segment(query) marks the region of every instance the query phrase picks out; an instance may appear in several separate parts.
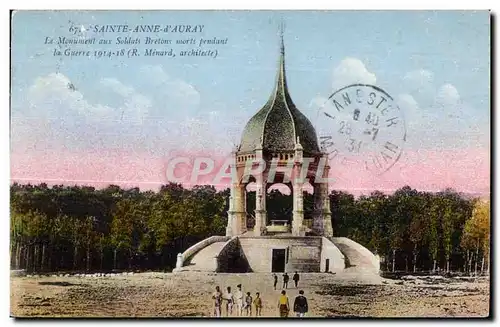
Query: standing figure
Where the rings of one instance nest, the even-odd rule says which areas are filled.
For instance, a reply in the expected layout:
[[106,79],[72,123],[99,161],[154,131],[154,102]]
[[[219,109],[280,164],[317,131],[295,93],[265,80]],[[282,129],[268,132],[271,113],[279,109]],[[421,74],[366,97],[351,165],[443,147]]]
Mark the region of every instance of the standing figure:
[[253,300],[250,292],[247,292],[246,295],[245,302],[246,314],[247,316],[251,316],[252,314],[252,304]]
[[295,288],[299,287],[298,286],[298,283],[300,279],[299,275],[296,271],[295,274],[293,276],[293,278],[292,278],[295,284]]
[[232,293],[231,292],[231,287],[227,287],[226,302],[226,314],[227,316],[231,316],[234,303],[234,297]]
[[280,317],[288,317],[289,311],[290,309],[288,297],[286,295],[286,291],[282,290],[280,297],[279,296],[278,306]]
[[303,295],[305,291],[301,290],[300,289],[299,294],[295,299],[294,304],[294,312],[296,313],[297,317],[304,317],[305,313],[309,312],[308,311],[308,305],[307,298]]
[[222,296],[219,286],[216,286],[216,291],[213,293],[212,298],[214,301],[214,316],[216,317],[220,317],[221,315]]
[[244,295],[242,291],[242,285],[240,284],[237,285],[237,290],[235,293],[235,298],[237,314],[238,316],[242,316],[243,312],[243,299]]
[[287,289],[288,281],[289,281],[289,277],[287,273],[285,272],[283,275],[283,287],[281,288],[286,289]]
[[260,293],[258,292],[256,292],[256,296],[254,300],[255,310],[256,316],[261,316],[262,304],[262,299],[260,297]]
[[274,282],[274,289],[275,291],[277,286],[278,280],[278,276],[275,274],[273,274]]

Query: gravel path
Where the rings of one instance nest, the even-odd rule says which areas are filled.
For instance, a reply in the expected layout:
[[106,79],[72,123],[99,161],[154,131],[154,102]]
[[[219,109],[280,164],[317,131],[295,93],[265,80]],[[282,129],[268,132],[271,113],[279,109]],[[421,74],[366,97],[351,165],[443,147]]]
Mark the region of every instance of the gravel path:
[[[168,317],[211,316],[212,312],[211,294],[217,284],[224,290],[229,286],[236,290],[236,284],[242,284],[244,292],[250,291],[253,297],[258,290],[263,300],[263,316],[278,317],[277,302],[280,290],[272,290],[272,274],[213,274],[186,272],[181,274],[147,273],[101,277],[93,276],[78,277],[74,276],[28,277],[11,277],[11,315],[21,317]],[[310,306],[309,317],[336,317],[340,316],[385,317],[486,317],[489,313],[489,280],[485,278],[474,279],[442,278],[408,278],[400,281],[384,279],[368,272],[348,271],[338,274],[302,274],[299,288],[304,290]],[[291,304],[299,291],[292,286],[292,280],[287,291]]]

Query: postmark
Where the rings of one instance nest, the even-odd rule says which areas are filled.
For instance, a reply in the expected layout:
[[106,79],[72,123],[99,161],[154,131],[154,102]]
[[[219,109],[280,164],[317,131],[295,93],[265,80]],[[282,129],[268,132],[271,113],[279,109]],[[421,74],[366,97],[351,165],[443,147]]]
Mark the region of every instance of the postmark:
[[319,135],[320,146],[323,151],[328,153],[331,166],[337,164],[353,166],[354,165],[378,175],[387,171],[393,167],[401,157],[406,139],[406,126],[403,113],[392,97],[384,90],[376,86],[365,84],[352,84],[336,91],[328,97],[327,104],[321,108],[320,113],[323,125],[328,127]]

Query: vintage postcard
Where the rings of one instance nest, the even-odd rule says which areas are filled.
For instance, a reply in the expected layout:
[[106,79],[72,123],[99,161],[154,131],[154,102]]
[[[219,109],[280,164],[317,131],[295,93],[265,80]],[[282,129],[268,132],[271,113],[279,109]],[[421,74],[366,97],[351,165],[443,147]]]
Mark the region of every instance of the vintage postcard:
[[284,318],[340,318],[491,317],[490,300],[490,11],[76,11],[11,11],[10,220],[11,316],[21,318],[129,317]]

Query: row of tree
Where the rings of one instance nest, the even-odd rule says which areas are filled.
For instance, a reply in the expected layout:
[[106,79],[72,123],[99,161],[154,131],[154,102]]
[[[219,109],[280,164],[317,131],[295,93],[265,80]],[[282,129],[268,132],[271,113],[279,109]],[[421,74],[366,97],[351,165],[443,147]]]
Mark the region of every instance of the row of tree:
[[489,201],[467,198],[451,190],[436,193],[419,192],[408,187],[403,187],[390,196],[379,192],[374,192],[369,196],[362,196],[356,200],[352,195],[341,192],[333,192],[330,196],[334,230],[337,235],[352,238],[380,256],[384,265],[383,269],[390,271],[406,271],[431,270],[472,272],[477,273],[478,269],[482,272],[487,269],[490,245],[490,222]]
[[175,263],[177,253],[181,252],[191,245],[210,235],[224,233],[227,220],[225,215],[228,192],[218,192],[212,187],[196,187],[189,191],[176,184],[165,185],[158,193],[149,191],[142,192],[137,188],[124,190],[117,186],[112,186],[99,190],[89,187],[74,187],[55,186],[50,188],[43,184],[37,186],[13,184],[11,188],[11,255],[13,267],[30,271],[49,271],[62,270],[87,271],[121,269],[171,269]]
[[[188,190],[177,184],[164,185],[158,192],[142,192],[137,188],[126,190],[113,185],[101,190],[90,187],[33,185],[12,184],[11,192],[11,267],[38,272],[63,271],[152,270],[169,270],[174,267],[177,254],[197,242],[211,235],[224,235],[227,218],[229,190],[217,191],[213,186],[197,186]],[[355,197],[349,193],[333,191],[330,195],[334,234],[355,240],[380,255],[384,263],[382,268],[388,270],[456,270],[474,272],[486,270],[489,265],[489,203],[475,199],[470,199],[450,190],[438,193],[419,192],[405,186],[390,196],[376,191],[369,196]],[[291,219],[292,197],[273,190],[268,195],[267,205],[268,219]],[[252,225],[256,192],[247,192],[248,224]],[[313,215],[313,199],[311,194],[305,193],[304,208],[306,220]]]

